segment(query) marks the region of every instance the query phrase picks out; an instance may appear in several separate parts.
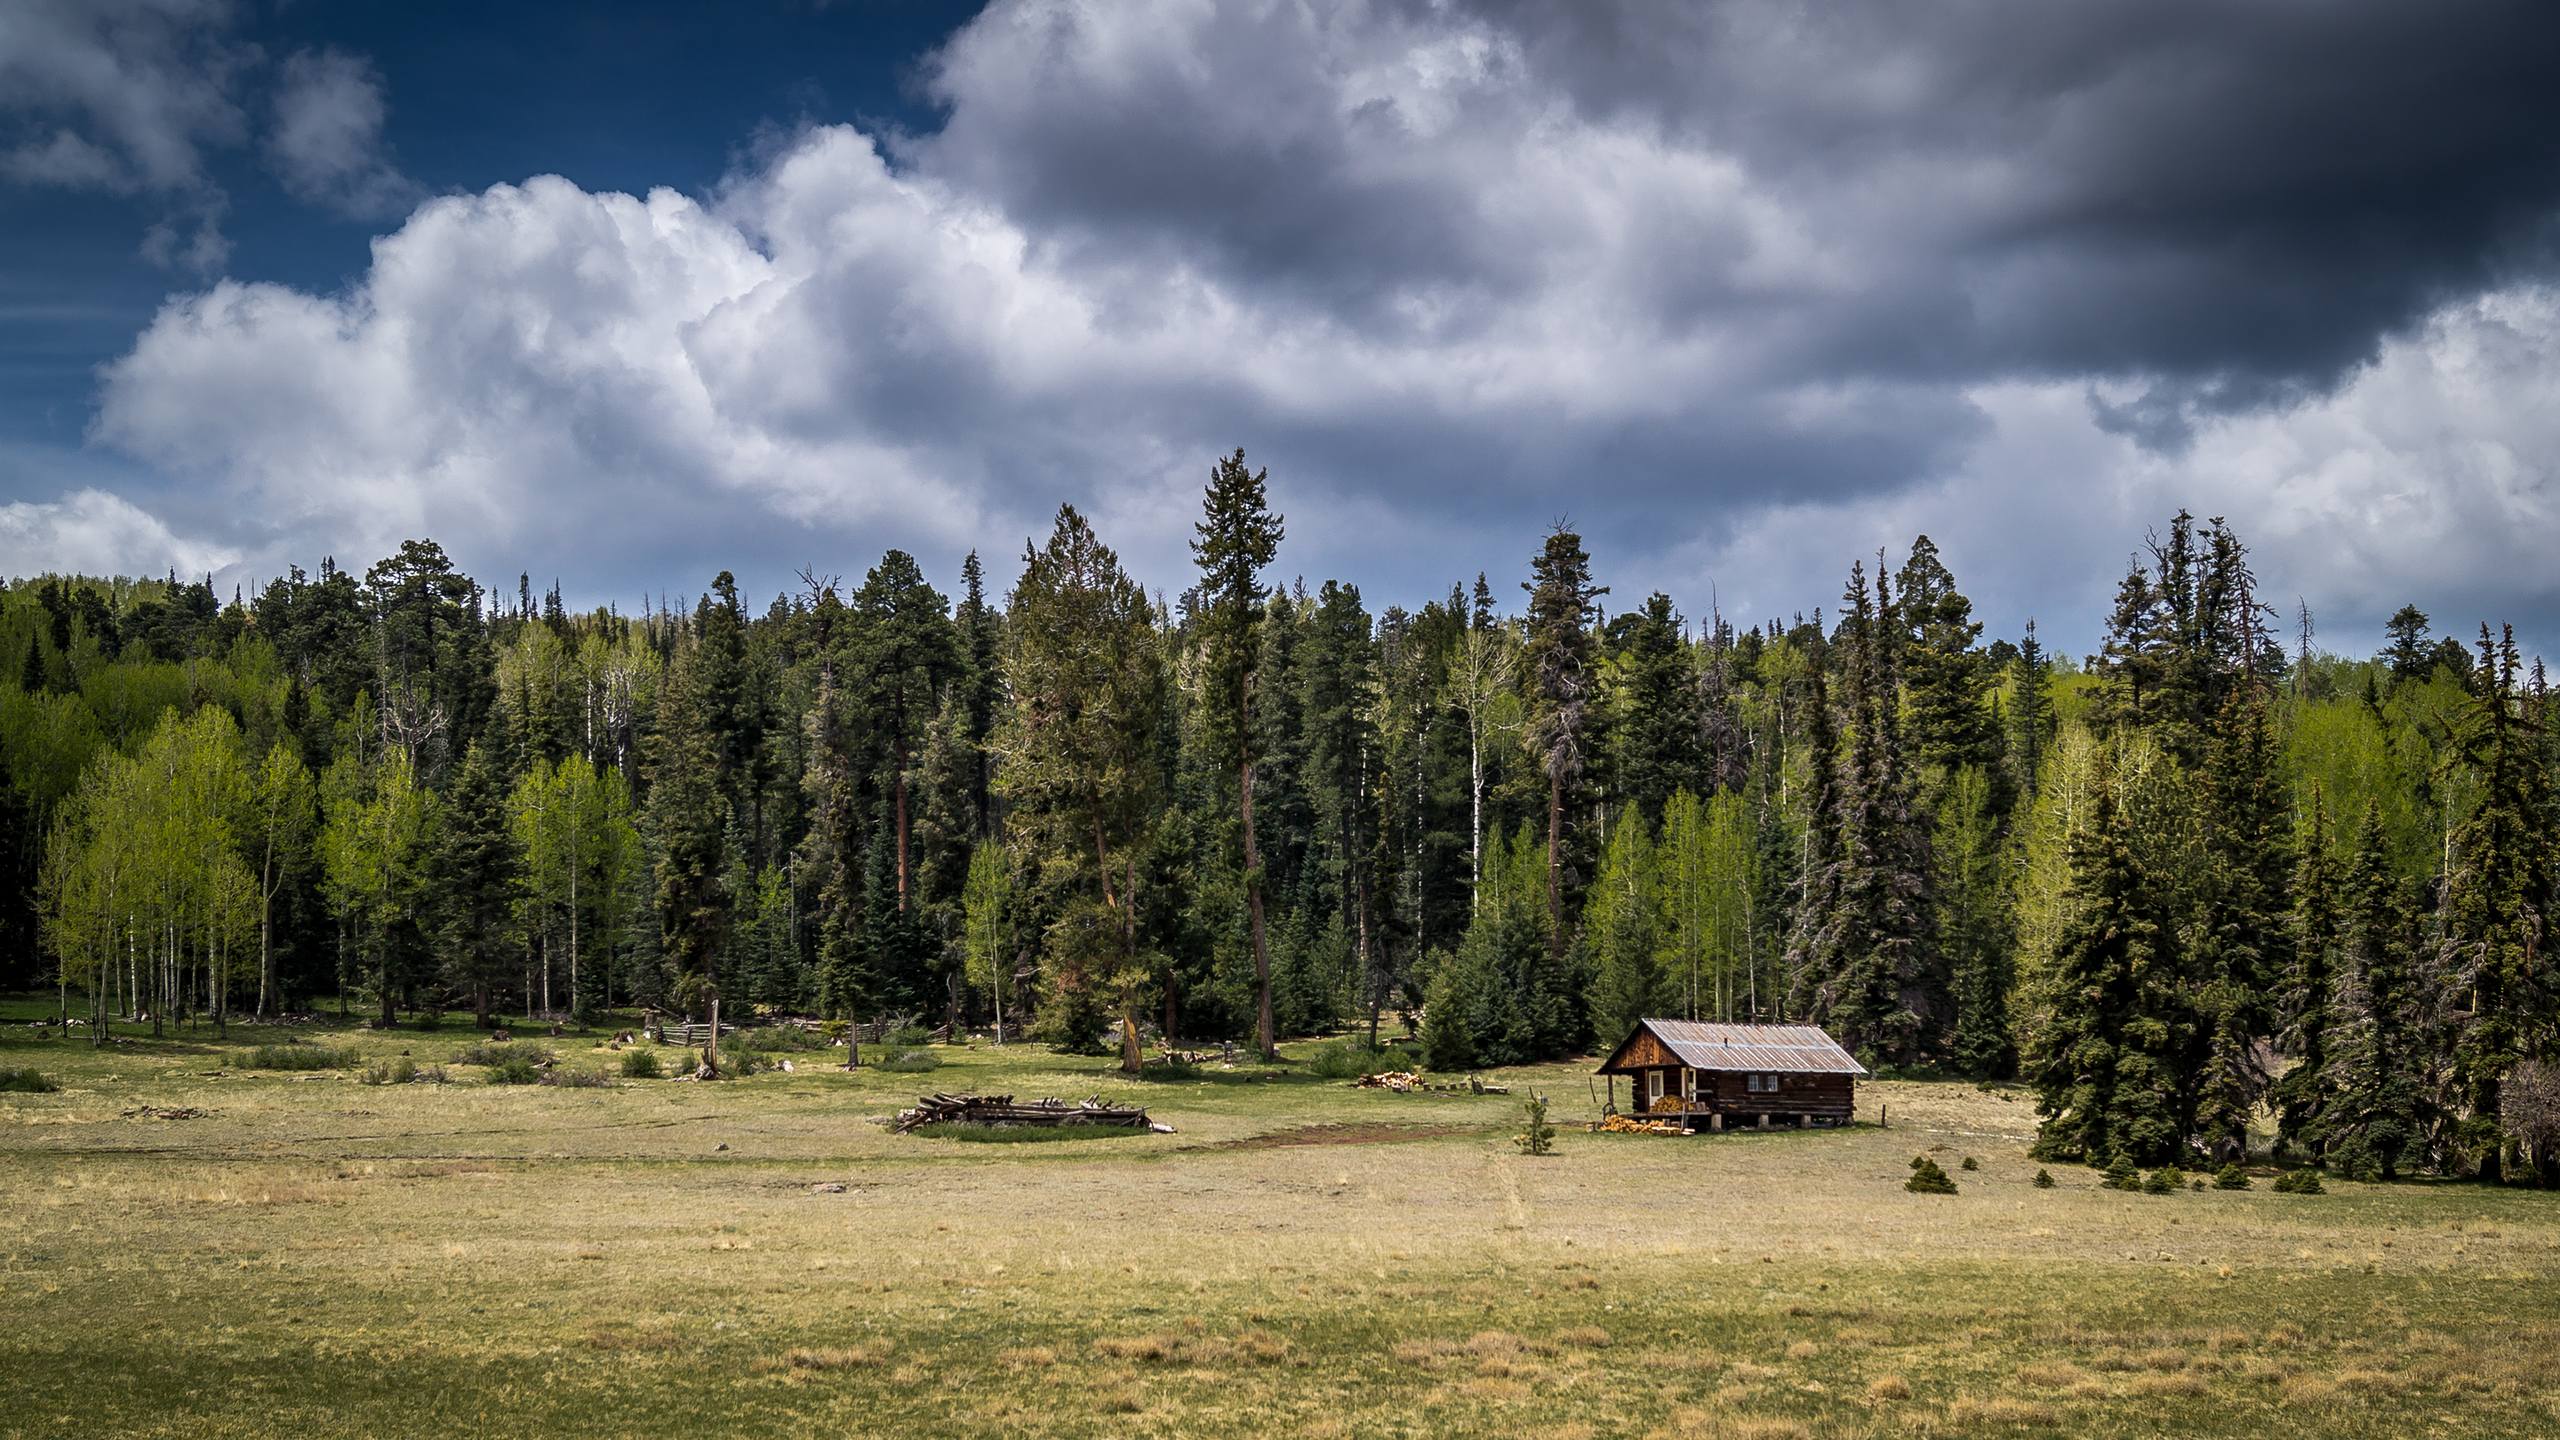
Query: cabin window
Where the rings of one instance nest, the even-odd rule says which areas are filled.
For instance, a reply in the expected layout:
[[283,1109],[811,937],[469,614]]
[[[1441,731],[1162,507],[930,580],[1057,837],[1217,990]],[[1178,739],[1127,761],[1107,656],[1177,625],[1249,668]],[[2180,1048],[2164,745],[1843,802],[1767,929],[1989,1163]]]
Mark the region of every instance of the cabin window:
[[1776,1093],[1779,1089],[1780,1076],[1773,1074],[1761,1074],[1755,1073],[1746,1075],[1746,1090],[1750,1093]]

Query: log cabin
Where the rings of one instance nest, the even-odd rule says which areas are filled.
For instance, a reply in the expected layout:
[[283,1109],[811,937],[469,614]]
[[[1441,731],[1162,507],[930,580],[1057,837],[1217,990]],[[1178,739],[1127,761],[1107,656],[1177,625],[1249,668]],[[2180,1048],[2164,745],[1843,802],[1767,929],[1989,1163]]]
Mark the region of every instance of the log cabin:
[[1609,1108],[1617,1109],[1616,1078],[1626,1074],[1633,1088],[1628,1113],[1676,1121],[1688,1132],[1750,1126],[1833,1126],[1849,1123],[1854,1113],[1856,1079],[1869,1073],[1828,1034],[1816,1026],[1735,1024],[1645,1018],[1610,1056],[1597,1072],[1609,1079]]

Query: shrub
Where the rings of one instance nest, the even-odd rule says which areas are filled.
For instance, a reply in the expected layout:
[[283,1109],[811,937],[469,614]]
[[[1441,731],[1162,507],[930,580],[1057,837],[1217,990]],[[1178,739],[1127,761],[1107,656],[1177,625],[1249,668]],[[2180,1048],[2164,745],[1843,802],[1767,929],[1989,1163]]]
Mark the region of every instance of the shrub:
[[2213,1184],[2217,1190],[2245,1190],[2251,1188],[2252,1181],[2237,1162],[2226,1162],[2215,1174]]
[[567,1088],[611,1088],[615,1082],[605,1071],[596,1068],[563,1066],[541,1073],[540,1083]]
[[2119,1148],[2105,1169],[2102,1184],[2103,1188],[2130,1191],[2139,1188],[2139,1173],[2129,1154]]
[[1546,1097],[1533,1094],[1524,1102],[1524,1130],[1514,1137],[1514,1143],[1525,1155],[1543,1156],[1553,1153],[1555,1129],[1548,1119],[1548,1102]]
[[0,1068],[0,1092],[11,1093],[52,1093],[59,1087],[33,1068]]
[[888,1073],[922,1073],[937,1069],[941,1062],[931,1050],[922,1046],[885,1048],[878,1052],[873,1064],[875,1068]]
[[544,1070],[528,1055],[519,1052],[505,1055],[488,1064],[487,1083],[494,1085],[523,1085],[540,1083],[544,1077]]
[[2384,1178],[2381,1157],[2371,1144],[2360,1135],[2348,1139],[2329,1154],[2328,1161],[2343,1178],[2362,1183],[2378,1183]]
[[2036,1188],[2043,1189],[2054,1188],[2057,1183],[2047,1169],[2039,1168],[2033,1179],[2033,1183]]
[[1371,1048],[1364,1039],[1351,1038],[1331,1041],[1317,1047],[1309,1056],[1306,1065],[1308,1073],[1319,1078],[1348,1080],[1394,1068],[1403,1068],[1401,1053],[1382,1047]]
[[623,1053],[620,1066],[623,1077],[634,1079],[655,1079],[662,1077],[663,1071],[655,1051],[649,1048],[635,1048]]
[[256,1047],[238,1063],[244,1068],[278,1070],[319,1070],[349,1068],[355,1064],[357,1055],[351,1050],[292,1043]]
[[1912,1193],[1950,1195],[1959,1193],[1957,1184],[1935,1161],[1925,1156],[1915,1157],[1910,1175],[1903,1188]]
[[2306,1168],[2286,1172],[2278,1176],[2271,1187],[2276,1193],[2289,1194],[2316,1195],[2325,1193],[2318,1171]]
[[361,1083],[373,1086],[410,1083],[417,1078],[418,1068],[413,1060],[405,1056],[386,1063],[378,1063],[368,1066],[359,1077]]
[[2142,1181],[2140,1187],[2143,1193],[2157,1195],[2173,1193],[2182,1188],[2179,1173],[2168,1167],[2161,1167],[2150,1172]]
[[1975,1157],[1968,1155],[1962,1158],[1959,1169],[1969,1172],[1979,1171],[1980,1167]]
[[495,1067],[518,1061],[528,1066],[539,1066],[555,1059],[554,1054],[546,1048],[530,1042],[484,1042],[466,1048],[455,1056],[456,1063]]

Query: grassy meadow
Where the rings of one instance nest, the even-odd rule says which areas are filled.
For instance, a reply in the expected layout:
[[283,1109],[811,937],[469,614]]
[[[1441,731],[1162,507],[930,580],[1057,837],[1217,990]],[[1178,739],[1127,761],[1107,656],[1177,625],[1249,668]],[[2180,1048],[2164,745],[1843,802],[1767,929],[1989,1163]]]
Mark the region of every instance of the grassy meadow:
[[[611,1086],[496,1085],[458,1058],[478,1035],[310,1026],[293,1033],[349,1068],[247,1068],[276,1027],[94,1046],[36,1037],[33,999],[0,1011],[0,1070],[34,1067],[58,1088],[0,1100],[0,1434],[865,1435],[1725,1436],[2546,1435],[2560,1431],[2560,1197],[2449,1184],[2329,1185],[2329,1194],[2107,1192],[2091,1169],[2053,1166],[2054,1189],[2034,1187],[2025,1095],[1958,1084],[1870,1083],[1852,1130],[1682,1138],[1594,1135],[1587,1065],[1488,1076],[1553,1095],[1557,1154],[1517,1154],[1518,1096],[1394,1095],[1256,1063],[1131,1082],[1097,1061],[1026,1046],[941,1047],[924,1073],[842,1072],[821,1052],[737,1081],[622,1080],[604,1031],[537,1041]],[[1003,1144],[891,1134],[877,1120],[930,1089],[1140,1100],[1178,1133]],[[1902,1190],[1916,1153],[1931,1153],[1962,1185],[1953,1198]],[[444,1064],[449,1083],[361,1084],[363,1066]]]

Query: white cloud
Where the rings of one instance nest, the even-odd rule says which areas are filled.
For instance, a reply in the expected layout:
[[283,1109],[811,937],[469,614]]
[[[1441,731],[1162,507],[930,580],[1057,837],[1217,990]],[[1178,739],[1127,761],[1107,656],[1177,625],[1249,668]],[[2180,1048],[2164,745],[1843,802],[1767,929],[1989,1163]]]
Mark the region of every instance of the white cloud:
[[2179,509],[2228,518],[2251,547],[2266,599],[2289,619],[2297,598],[2311,607],[2324,644],[2350,654],[2378,649],[2382,618],[2413,600],[2458,638],[2483,620],[2524,622],[2536,644],[2560,643],[2560,579],[2548,551],[2560,528],[2560,290],[2524,286],[2445,306],[2412,333],[2386,341],[2376,359],[2332,394],[2281,409],[2203,420],[2185,449],[2161,453],[2100,425],[2081,384],[2012,382],[1971,390],[1990,426],[1960,463],[1923,486],[1848,503],[1768,506],[1739,516],[1731,531],[1674,550],[1665,571],[1712,576],[1747,615],[1830,602],[1850,560],[1930,532],[1976,598],[2009,629],[2040,608],[2047,640],[2093,648],[2110,593],[2145,533]]
[[[2529,547],[2552,532],[2542,499],[2560,314],[2543,292],[2510,288],[2442,309],[2327,394],[2279,410],[2182,414],[2193,439],[2171,455],[2099,426],[2091,397],[2122,405],[2190,379],[2170,366],[2029,364],[2020,297],[2092,272],[2041,241],[2006,279],[1951,258],[1954,232],[2026,194],[2059,205],[2018,152],[1967,167],[1944,133],[1926,164],[1805,179],[1711,123],[1598,105],[1508,30],[1440,7],[1269,8],[1002,5],[971,25],[933,70],[949,124],[889,162],[853,128],[815,128],[763,151],[709,196],[593,194],[554,176],[428,202],[375,246],[372,268],[342,295],[231,283],[172,301],[105,378],[96,438],[190,483],[189,504],[259,519],[240,541],[260,562],[385,553],[403,537],[432,533],[483,572],[584,564],[591,576],[679,583],[786,545],[815,560],[897,544],[929,554],[1008,549],[1065,498],[1089,507],[1155,584],[1181,584],[1192,509],[1210,457],[1241,444],[1272,472],[1293,532],[1283,571],[1360,577],[1374,600],[1420,600],[1478,569],[1513,575],[1559,511],[1582,526],[1624,603],[1657,584],[1703,612],[1710,581],[1740,619],[1828,604],[1849,558],[1928,530],[2002,629],[2037,604],[2058,643],[2080,644],[2129,548],[2177,506],[2230,515],[2258,545],[2271,591],[2353,618],[2414,598],[2453,615],[2476,603],[2560,607]],[[370,175],[380,116],[360,66],[308,146],[317,174]],[[1968,72],[1918,66],[1867,103],[1924,99]],[[1841,37],[1763,39],[1777,73]]]
[[182,575],[200,575],[223,569],[237,559],[236,551],[179,537],[160,519],[114,494],[83,488],[51,502],[16,501],[0,505],[0,575],[23,577],[47,573],[151,575],[173,570]]
[[333,49],[297,52],[285,61],[273,101],[274,119],[267,141],[268,159],[289,193],[308,203],[326,206],[356,219],[379,219],[403,215],[424,196],[421,187],[400,172],[384,148],[382,134],[388,111],[381,75],[368,59]]

